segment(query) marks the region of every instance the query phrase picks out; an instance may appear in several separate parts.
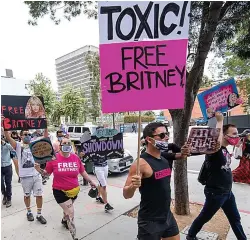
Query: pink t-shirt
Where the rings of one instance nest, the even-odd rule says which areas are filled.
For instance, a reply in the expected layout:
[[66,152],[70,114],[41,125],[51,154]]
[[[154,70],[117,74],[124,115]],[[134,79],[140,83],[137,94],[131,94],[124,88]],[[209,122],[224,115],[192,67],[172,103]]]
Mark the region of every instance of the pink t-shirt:
[[86,170],[85,169],[81,161],[78,157],[77,155],[71,153],[69,157],[67,158],[63,157],[59,152],[57,155],[56,153],[56,160],[53,160],[49,162],[47,162],[45,171],[46,170],[49,174],[53,173],[54,175],[53,182],[53,186],[52,184],[53,189],[62,190],[70,190],[78,186],[79,186],[78,179],[78,175],[84,172]]

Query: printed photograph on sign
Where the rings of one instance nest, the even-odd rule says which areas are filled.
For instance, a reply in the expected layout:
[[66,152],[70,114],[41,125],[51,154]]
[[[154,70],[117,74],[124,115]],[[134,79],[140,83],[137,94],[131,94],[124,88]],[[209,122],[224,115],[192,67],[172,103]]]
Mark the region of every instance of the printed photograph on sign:
[[4,117],[3,126],[5,130],[13,130],[34,129],[45,129],[47,126],[46,116],[45,111],[43,98],[35,96],[21,96],[1,95],[1,113]]
[[235,80],[234,81],[234,78],[231,79],[213,87],[212,88],[201,93],[197,96],[203,116],[205,120],[212,118],[215,116],[215,112],[219,111],[222,112],[226,112],[231,109],[243,103],[243,100],[240,98]]
[[55,155],[52,144],[49,138],[43,138],[39,140],[31,143],[30,144],[30,148],[34,159],[36,163],[42,164],[52,160],[55,159]]
[[208,153],[212,151],[213,149],[213,145],[217,143],[220,132],[220,129],[218,128],[192,128],[189,135],[187,143],[191,145],[191,152],[196,154],[197,153]]
[[[188,37],[190,2],[131,2],[127,1],[121,2],[103,2],[98,3],[99,11],[100,47],[101,88],[102,96],[102,113],[108,113],[165,109],[180,109],[184,107],[184,101],[186,78],[186,60]],[[160,96],[164,97],[164,101],[160,101],[152,96]],[[112,51],[112,61],[105,60],[110,56]]]

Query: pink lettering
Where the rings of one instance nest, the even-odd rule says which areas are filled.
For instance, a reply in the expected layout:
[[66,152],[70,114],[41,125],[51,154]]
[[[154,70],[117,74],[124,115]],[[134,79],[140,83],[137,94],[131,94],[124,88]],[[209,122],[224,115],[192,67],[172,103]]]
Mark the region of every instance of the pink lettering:
[[168,169],[160,170],[162,171],[155,172],[155,179],[158,180],[164,178],[168,176],[171,176],[171,170],[169,167]]

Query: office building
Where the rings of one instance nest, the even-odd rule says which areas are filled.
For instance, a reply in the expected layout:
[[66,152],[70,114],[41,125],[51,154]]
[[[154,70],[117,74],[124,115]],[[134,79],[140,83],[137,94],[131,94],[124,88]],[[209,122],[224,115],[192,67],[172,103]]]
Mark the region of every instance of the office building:
[[89,103],[91,103],[91,79],[92,81],[91,75],[89,72],[86,60],[86,56],[89,54],[93,54],[99,51],[97,47],[89,45],[85,46],[56,59],[55,61],[56,67],[56,73],[57,77],[58,89],[59,96],[61,96],[65,87],[69,84],[72,84],[73,88],[81,88],[84,90],[85,96]]

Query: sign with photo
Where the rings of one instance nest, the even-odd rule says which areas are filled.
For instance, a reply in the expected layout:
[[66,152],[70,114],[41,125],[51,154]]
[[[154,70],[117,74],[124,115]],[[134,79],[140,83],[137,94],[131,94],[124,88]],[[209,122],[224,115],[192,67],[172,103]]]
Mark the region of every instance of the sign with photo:
[[220,132],[220,129],[218,128],[198,128],[195,127],[191,129],[188,139],[188,141],[187,143],[191,145],[191,152],[195,154],[198,153],[208,153],[212,151],[213,149],[213,145],[217,143]]
[[40,164],[46,163],[48,161],[55,159],[55,155],[52,144],[49,138],[43,138],[41,139],[33,142],[29,144],[31,151],[31,152],[35,161],[36,162]]
[[[92,135],[92,136],[85,134],[85,136],[81,138],[81,144],[82,150],[85,154],[85,160],[91,159],[94,162],[101,162],[105,161],[109,159],[120,158],[122,158],[124,153],[123,140],[123,135],[122,133],[118,133],[117,130],[113,129],[100,129],[100,130],[97,134],[99,135]],[[113,131],[108,131],[110,130],[115,130]]]
[[47,123],[46,118],[43,98],[35,96],[21,96],[1,95],[1,113],[4,117],[4,121],[2,123],[5,130],[13,130],[34,129],[43,129],[47,128]]
[[[100,41],[100,57],[101,79],[102,105],[102,112],[107,113],[167,109],[179,109],[184,107],[184,101],[186,78],[186,61],[188,38],[190,2],[184,1],[99,1],[98,6],[99,31]],[[160,100],[151,96],[164,96],[164,102]],[[112,58],[109,57],[112,52]]]
[[202,92],[197,96],[203,116],[205,120],[212,118],[215,116],[215,112],[219,111],[222,112],[226,112],[231,109],[243,103],[242,99],[240,99],[235,80],[233,78],[226,81],[203,92]]

